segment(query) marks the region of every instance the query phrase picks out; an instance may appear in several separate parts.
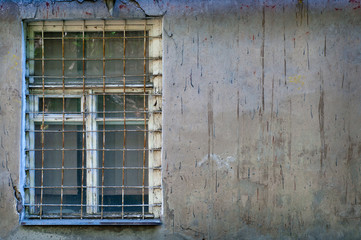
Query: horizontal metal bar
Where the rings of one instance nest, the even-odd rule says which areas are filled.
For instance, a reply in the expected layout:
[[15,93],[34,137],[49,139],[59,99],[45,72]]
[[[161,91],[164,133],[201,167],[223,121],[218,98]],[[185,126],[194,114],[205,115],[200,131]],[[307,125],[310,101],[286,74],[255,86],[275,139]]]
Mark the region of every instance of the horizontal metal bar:
[[[27,40],[63,40],[61,39],[68,40],[83,40],[83,39],[87,40],[100,39],[100,40],[107,39],[142,39],[146,38],[150,39],[157,38],[162,38],[162,36],[161,35],[155,36],[141,35],[143,36],[130,36],[104,37],[98,37],[94,36],[90,37],[75,37],[77,36],[71,37],[45,37],[43,38],[41,37],[27,38]],[[112,32],[110,31],[105,31],[108,32]],[[79,33],[81,33],[80,30]],[[124,31],[119,31],[122,32]],[[136,31],[139,32],[141,31]],[[75,33],[74,31],[73,33]]]
[[[100,96],[104,96],[102,95],[109,96],[116,95],[116,96],[120,95],[121,96],[162,96],[162,94],[160,93],[140,92],[111,92],[93,93],[85,92],[80,95],[66,94],[65,93],[65,98],[80,98],[83,96],[93,96],[91,95]],[[48,94],[44,93],[44,98],[61,98],[61,96],[52,94]],[[40,99],[42,99],[43,94],[42,92],[40,93],[26,93],[26,96],[39,96]],[[138,86],[134,86],[136,87],[127,87],[130,88],[141,88]],[[140,87],[144,88],[144,84]]]
[[[84,78],[87,79],[94,78],[99,79],[104,77],[107,78],[114,78],[131,77],[135,77],[154,76],[160,76],[160,74],[154,74],[148,73],[150,74],[132,74],[134,75],[128,74],[110,75],[89,75],[91,76],[86,75],[82,76],[83,75],[71,76],[61,76],[57,75],[55,76],[47,75],[41,76],[43,75],[29,75],[26,77],[31,78],[43,78],[62,79],[73,79],[77,78],[80,79]],[[82,85],[82,82],[81,83]]]
[[[45,125],[58,124],[58,123],[63,121],[63,119],[64,119],[64,123],[67,125],[81,125],[82,121],[82,118],[78,117],[74,117],[68,116],[62,119],[62,116],[45,116],[44,121],[45,119]],[[105,120],[106,125],[118,125],[125,122],[124,121],[124,120],[120,118],[106,118],[106,122]],[[144,120],[150,120],[147,118],[148,119],[143,119],[139,118],[140,119],[129,119],[125,121],[128,126],[133,125],[142,125],[141,123],[142,119],[144,124]],[[42,117],[43,116],[39,115],[31,119],[35,122],[38,123],[42,122]],[[99,118],[96,118],[97,123],[99,122],[103,122],[103,119]]]
[[62,206],[65,207],[102,207],[100,206],[107,207],[139,207],[146,206],[144,207],[151,206],[161,206],[161,204],[133,204],[115,205],[100,205],[102,204],[96,205],[78,204],[29,204],[25,203],[24,206],[33,206],[37,207],[41,206],[58,207]]
[[147,148],[143,149],[118,149],[120,148],[114,149],[64,149],[49,149],[43,148],[45,149],[25,149],[25,151],[149,151],[156,151],[161,150],[160,148],[156,148],[150,149]]
[[[109,212],[104,215],[104,218],[109,219],[116,219],[120,217],[123,217],[128,219],[131,218],[139,218],[144,216],[145,219],[154,219],[154,214],[145,212],[144,214],[137,212],[127,212],[124,214],[112,212]],[[63,213],[63,216],[68,219],[77,219],[80,215],[80,213],[75,212],[73,213]],[[84,214],[83,217],[85,219],[99,219],[100,216],[101,218],[101,214],[97,213],[92,213],[90,214]],[[59,214],[53,213],[51,214],[44,214],[41,216],[45,219],[57,219],[59,218]],[[39,219],[39,215],[37,214],[31,214],[27,213],[26,216],[27,219]]]
[[[93,90],[97,88],[101,89],[102,88],[105,86],[99,84],[95,85],[86,84],[85,86],[81,85],[83,84],[79,82],[79,84],[67,84],[63,86],[64,85],[58,84],[59,85],[53,84],[44,84],[44,86],[40,84],[29,84],[30,91],[32,89],[45,89],[43,90],[52,89],[62,89],[66,90],[71,89],[78,89]],[[105,85],[107,89],[108,90],[114,88],[118,88],[116,89],[123,88],[123,86],[121,83],[117,84],[111,83],[112,84],[108,84],[106,83]],[[140,84],[136,86],[134,85],[127,88],[145,88],[143,87],[145,86]],[[152,88],[152,86],[146,86],[146,88]]]
[[153,167],[155,168],[145,167],[105,167],[89,168],[83,167],[85,168],[71,168],[66,167],[62,168],[28,168],[24,169],[27,171],[36,170],[70,170],[84,170],[101,169],[109,170],[114,169],[126,169],[150,169],[148,170],[156,169],[160,169],[162,168]]
[[60,220],[54,219],[49,219],[43,220],[45,219],[37,220],[31,220],[25,219],[27,220],[21,220],[20,224],[24,226],[39,225],[43,225],[41,226],[48,225],[52,226],[59,225],[73,225],[71,226],[78,225],[132,225],[160,225],[162,224],[161,220],[157,219],[138,219],[140,220],[132,219],[104,219],[100,220],[92,219],[64,219]]
[[30,132],[47,133],[82,133],[99,132],[99,133],[106,132],[104,133],[111,132],[147,132],[151,133],[158,132],[158,133],[163,131],[160,129],[156,130],[88,130],[90,131],[84,130],[75,131],[77,130],[25,130],[26,132]]
[[27,58],[26,61],[43,61],[41,60],[48,61],[105,61],[122,60],[162,60],[162,58],[160,57],[141,57],[135,58],[137,57],[116,58],[68,58],[64,57],[64,58]]
[[89,111],[83,112],[85,111],[73,112],[66,112],[68,111],[60,112],[52,112],[46,111],[48,112],[36,111],[28,111],[24,113],[42,114],[50,114],[48,115],[57,114],[64,114],[62,113],[69,114],[86,114],[95,113],[99,113],[103,114],[103,113],[107,114],[114,113],[152,113],[157,111],[139,110],[137,111]]
[[123,189],[121,188],[128,189],[161,189],[161,186],[121,186],[81,186],[35,186],[31,187],[26,185],[26,186],[23,187],[26,189],[73,189],[84,188],[93,189],[112,188],[116,188]]

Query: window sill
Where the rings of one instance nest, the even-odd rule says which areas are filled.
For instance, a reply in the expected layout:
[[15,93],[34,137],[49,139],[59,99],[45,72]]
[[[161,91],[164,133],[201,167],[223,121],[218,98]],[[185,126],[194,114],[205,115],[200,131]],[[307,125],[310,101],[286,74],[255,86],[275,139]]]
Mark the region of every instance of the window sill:
[[147,219],[143,220],[133,219],[105,219],[101,220],[97,219],[47,219],[43,220],[35,219],[28,219],[20,221],[20,224],[24,226],[63,226],[67,225],[69,226],[73,225],[74,226],[87,225],[92,226],[92,225],[96,226],[117,225],[149,225],[147,226],[154,225],[161,225],[162,223],[160,219]]

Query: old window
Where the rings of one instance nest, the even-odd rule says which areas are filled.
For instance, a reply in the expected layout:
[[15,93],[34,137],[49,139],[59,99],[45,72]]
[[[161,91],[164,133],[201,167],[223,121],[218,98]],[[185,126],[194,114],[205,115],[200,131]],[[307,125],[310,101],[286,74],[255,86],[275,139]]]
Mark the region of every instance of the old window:
[[161,86],[162,82],[161,47],[161,23],[159,19],[141,20],[66,21],[39,21],[27,23],[26,49],[26,102],[25,123],[24,204],[22,224],[89,224],[93,223],[110,224],[159,224],[161,208]]

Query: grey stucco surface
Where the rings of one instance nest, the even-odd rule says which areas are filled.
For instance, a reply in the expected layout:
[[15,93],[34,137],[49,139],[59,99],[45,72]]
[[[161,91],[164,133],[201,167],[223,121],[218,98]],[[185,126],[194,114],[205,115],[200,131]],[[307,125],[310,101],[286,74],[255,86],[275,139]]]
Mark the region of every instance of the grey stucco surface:
[[[360,157],[361,153],[361,82],[359,77],[361,58],[361,4],[360,0],[302,1],[180,1],[163,0],[147,1],[116,1],[112,16],[103,1],[38,1],[34,0],[12,1],[0,0],[0,126],[0,239],[214,239],[360,239],[361,197]],[[17,192],[21,187],[19,177],[21,152],[22,66],[22,35],[21,20],[28,19],[100,19],[140,18],[146,15],[163,17],[163,150],[162,154],[164,211],[162,217],[163,225],[154,227],[119,226],[59,227],[24,227],[19,225]]]

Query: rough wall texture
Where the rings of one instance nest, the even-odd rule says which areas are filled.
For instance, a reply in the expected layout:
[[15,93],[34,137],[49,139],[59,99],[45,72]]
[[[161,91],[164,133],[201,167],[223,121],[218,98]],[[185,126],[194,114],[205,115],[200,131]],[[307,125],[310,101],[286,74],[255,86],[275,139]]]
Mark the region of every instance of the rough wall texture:
[[[302,1],[172,1],[168,0],[142,1],[116,1],[112,17],[103,1],[38,1],[34,0],[12,1],[0,0],[0,148],[0,239],[90,239],[123,237],[127,239],[255,239],[291,238],[310,239],[361,239],[360,219],[361,215],[361,179],[360,175],[361,153],[361,93],[361,83],[359,75],[361,59],[361,4],[360,0]],[[164,201],[163,226],[157,227],[22,227],[18,224],[19,197],[17,192],[19,188],[22,88],[22,50],[21,19],[94,19],[139,18],[163,15],[163,82],[163,189]]]

